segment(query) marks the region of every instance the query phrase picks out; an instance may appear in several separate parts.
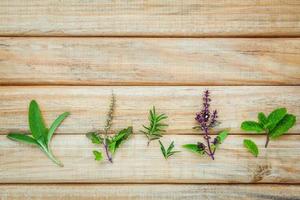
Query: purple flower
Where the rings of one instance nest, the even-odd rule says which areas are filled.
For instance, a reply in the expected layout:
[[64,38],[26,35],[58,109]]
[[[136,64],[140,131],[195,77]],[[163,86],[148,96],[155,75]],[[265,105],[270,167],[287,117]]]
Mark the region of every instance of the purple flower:
[[[211,128],[218,124],[217,120],[218,116],[217,110],[214,110],[211,114],[210,108],[210,104],[211,100],[210,97],[210,93],[207,89],[204,93],[203,98],[203,107],[201,111],[197,113],[195,119],[200,125],[201,130],[204,131],[204,139],[206,140],[207,144],[208,151],[206,152],[213,160],[215,151],[212,151],[211,145],[214,144],[215,146],[218,142],[218,138],[216,138],[212,141],[211,142],[211,138],[209,135],[209,128]],[[199,143],[197,144],[200,149],[205,149],[206,147],[203,143]]]

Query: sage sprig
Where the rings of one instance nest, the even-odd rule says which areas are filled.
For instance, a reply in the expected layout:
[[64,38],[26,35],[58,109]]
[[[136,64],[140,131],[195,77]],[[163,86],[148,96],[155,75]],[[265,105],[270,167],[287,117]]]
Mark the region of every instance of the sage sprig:
[[175,147],[174,142],[173,140],[167,149],[166,149],[160,140],[159,139],[160,148],[161,146],[161,151],[165,159],[167,159],[171,156],[175,154],[181,152],[179,151],[173,151],[174,147]]
[[[113,163],[113,156],[118,148],[120,147],[121,143],[128,139],[131,135],[132,135],[133,131],[132,127],[130,127],[123,129],[115,134],[115,135],[111,136],[107,133],[110,131],[112,125],[113,117],[115,106],[115,102],[116,100],[114,94],[112,94],[109,110],[107,116],[106,123],[103,131],[98,131],[90,132],[86,134],[87,138],[89,138],[93,144],[95,144],[102,145],[104,149],[105,153],[106,156],[109,162]],[[94,149],[93,153],[96,161],[101,161],[103,158],[102,152]]]
[[39,107],[37,102],[34,99],[30,102],[28,118],[29,120],[29,125],[32,137],[21,133],[10,133],[6,136],[10,139],[15,141],[32,145],[39,147],[53,162],[59,166],[63,167],[63,165],[53,154],[50,148],[50,143],[54,133],[59,126],[63,121],[69,114],[69,112],[66,112],[62,114],[54,121],[49,129],[46,126],[42,117],[42,115]]
[[270,140],[276,139],[283,135],[291,128],[295,125],[296,121],[296,116],[293,115],[288,113],[286,108],[279,108],[274,110],[267,116],[262,112],[261,111],[258,115],[258,122],[254,121],[244,121],[241,125],[241,129],[245,131],[250,131],[255,132],[259,134],[264,133],[266,136],[265,149],[268,145]]
[[149,146],[150,142],[154,140],[156,140],[162,137],[162,134],[166,132],[165,128],[169,125],[166,124],[161,122],[164,120],[168,118],[165,114],[157,114],[154,106],[153,107],[149,112],[149,117],[148,117],[150,122],[149,126],[147,126],[143,125],[144,129],[144,130],[139,131],[142,133],[148,138],[148,141],[147,146]]

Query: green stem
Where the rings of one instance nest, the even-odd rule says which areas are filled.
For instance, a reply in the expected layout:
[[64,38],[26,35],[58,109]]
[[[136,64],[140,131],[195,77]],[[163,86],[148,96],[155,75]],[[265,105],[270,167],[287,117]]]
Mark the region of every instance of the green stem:
[[41,143],[40,147],[42,151],[46,154],[49,159],[50,159],[56,164],[61,167],[65,166],[63,164],[63,163],[56,158],[55,157],[49,148],[49,151],[48,148],[47,148],[43,145]]

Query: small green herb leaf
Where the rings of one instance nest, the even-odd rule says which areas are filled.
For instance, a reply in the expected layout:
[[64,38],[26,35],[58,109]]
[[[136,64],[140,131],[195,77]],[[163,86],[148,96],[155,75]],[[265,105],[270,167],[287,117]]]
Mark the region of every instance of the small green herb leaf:
[[86,137],[90,139],[91,140],[93,144],[102,144],[103,142],[103,138],[95,132],[90,132],[86,134]]
[[11,133],[7,135],[8,138],[14,141],[25,143],[33,145],[39,145],[34,138],[31,137],[27,135],[19,133]]
[[228,132],[229,131],[225,130],[221,132],[220,132],[217,137],[218,139],[218,144],[222,144],[227,137],[228,136]]
[[47,143],[48,145],[53,135],[56,130],[66,117],[70,115],[70,113],[68,112],[64,112],[66,113],[61,114],[52,124],[48,132],[47,139]]
[[165,148],[161,141],[159,140],[160,145],[162,153],[165,159],[169,159],[168,158],[176,153],[178,153],[181,151],[172,151],[175,146],[174,143],[174,141],[172,141],[167,150]]
[[109,149],[111,153],[115,153],[115,152],[119,147],[121,143],[127,139],[128,139],[129,136],[132,135],[133,129],[132,127],[128,127],[128,128],[122,130],[110,140],[109,139],[108,145],[109,143]]
[[241,129],[245,130],[246,131],[254,131],[259,133],[263,131],[264,131],[263,126],[258,123],[254,121],[244,121],[241,125]]
[[203,155],[205,151],[202,149],[201,150],[197,144],[186,144],[182,146],[184,148],[192,152]]
[[31,132],[34,138],[37,140],[45,142],[47,137],[47,132],[48,132],[41,114],[41,112],[37,103],[34,99],[30,102],[29,113],[29,123]]
[[257,145],[251,140],[247,139],[244,139],[244,143],[243,141],[245,148],[247,148],[250,153],[251,153],[256,157],[258,156],[259,152]]
[[162,144],[160,140],[159,141],[160,146],[161,150],[161,151],[165,159],[167,159],[167,153],[165,149],[163,144]]
[[94,150],[93,152],[95,160],[97,161],[101,161],[103,158],[102,153],[98,151]]
[[276,109],[269,114],[268,119],[269,124],[268,124],[267,128],[270,130],[272,130],[277,124],[278,123],[282,120],[287,113],[287,109],[285,108],[279,108],[277,109]]
[[283,119],[278,123],[277,124],[274,129],[273,128],[269,134],[271,138],[271,139],[275,139],[282,135],[286,132],[292,127],[293,127],[296,121],[296,116],[295,116],[291,114],[286,114]]
[[268,124],[268,120],[264,113],[262,112],[261,111],[258,115],[258,119],[260,124],[264,127]]

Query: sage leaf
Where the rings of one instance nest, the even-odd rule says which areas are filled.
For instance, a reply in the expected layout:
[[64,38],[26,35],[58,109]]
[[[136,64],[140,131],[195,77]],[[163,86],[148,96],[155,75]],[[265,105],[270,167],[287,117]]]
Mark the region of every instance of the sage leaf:
[[103,156],[101,152],[94,150],[93,152],[95,160],[97,161],[101,161],[103,158]]
[[258,123],[254,121],[244,121],[241,125],[241,129],[247,131],[254,131],[258,133],[262,132],[263,131],[264,131],[263,127]]
[[71,114],[68,112],[64,112],[66,113],[61,114],[52,124],[48,132],[47,139],[47,144],[49,144],[50,140],[51,140],[53,135],[56,130],[66,117],[67,117]]
[[268,117],[268,121],[269,123],[267,128],[270,130],[272,130],[277,124],[278,123],[282,120],[287,113],[287,109],[285,108],[279,108],[277,109],[276,109],[270,113]]
[[30,103],[29,112],[29,123],[31,132],[33,136],[36,140],[46,142],[47,134],[47,129],[45,125],[44,121],[42,117],[40,109],[36,101],[34,100],[33,99]]
[[296,121],[296,116],[295,116],[291,114],[286,114],[283,119],[278,123],[274,129],[273,128],[269,134],[271,138],[271,139],[275,139],[287,132],[291,127],[293,127]]
[[256,157],[258,156],[259,152],[257,145],[251,140],[249,139],[244,139],[243,143],[245,148],[247,148],[250,153],[251,153]]
[[8,138],[15,141],[29,144],[34,145],[39,145],[34,138],[31,137],[27,135],[18,133],[11,133],[7,135]]
[[184,148],[192,152],[203,155],[204,154],[204,150],[199,148],[197,144],[186,144],[182,146]]

